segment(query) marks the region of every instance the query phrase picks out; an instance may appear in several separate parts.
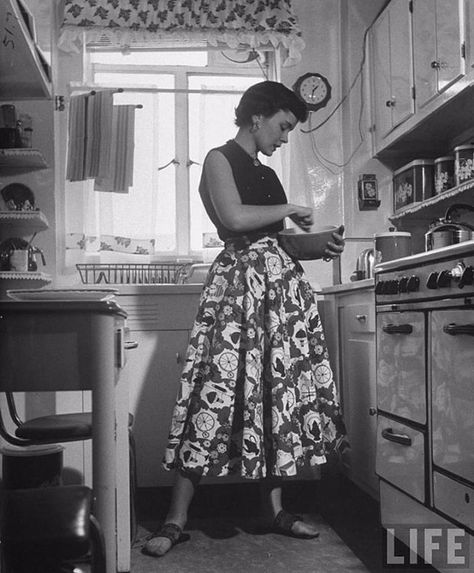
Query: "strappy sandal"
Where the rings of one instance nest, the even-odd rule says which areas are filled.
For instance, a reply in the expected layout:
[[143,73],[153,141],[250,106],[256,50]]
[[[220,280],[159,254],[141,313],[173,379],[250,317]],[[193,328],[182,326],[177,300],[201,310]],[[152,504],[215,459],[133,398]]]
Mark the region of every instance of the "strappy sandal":
[[149,546],[149,542],[158,537],[161,537],[169,539],[171,543],[170,549],[174,546],[190,539],[190,534],[184,534],[182,529],[177,525],[173,523],[165,523],[159,530],[148,537],[142,549],[142,553],[148,555],[155,557],[160,557],[166,554],[169,550],[164,553],[158,553],[154,551]]
[[273,531],[287,536],[304,539],[311,539],[319,537],[319,532],[314,533],[314,534],[296,533],[293,530],[293,525],[298,521],[304,521],[303,518],[297,515],[294,515],[282,509],[276,516],[273,523]]

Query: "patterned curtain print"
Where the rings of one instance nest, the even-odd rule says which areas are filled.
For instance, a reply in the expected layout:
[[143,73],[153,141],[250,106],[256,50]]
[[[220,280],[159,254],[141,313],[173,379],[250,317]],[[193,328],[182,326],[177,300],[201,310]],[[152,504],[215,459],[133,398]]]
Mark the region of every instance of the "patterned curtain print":
[[290,0],[86,0],[65,0],[64,18],[59,46],[63,49],[77,51],[85,33],[86,43],[92,43],[106,39],[123,47],[129,46],[134,42],[154,42],[172,37],[178,40],[205,41],[214,46],[223,43],[231,48],[244,47],[256,48],[266,45],[286,48],[289,55],[283,65],[289,65],[299,61],[304,44],[299,26],[293,13]]

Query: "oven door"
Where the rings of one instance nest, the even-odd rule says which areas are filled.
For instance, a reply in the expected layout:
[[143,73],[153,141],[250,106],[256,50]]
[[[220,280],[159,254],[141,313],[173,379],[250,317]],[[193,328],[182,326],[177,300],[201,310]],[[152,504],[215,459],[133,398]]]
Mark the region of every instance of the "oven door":
[[407,493],[421,502],[425,502],[425,466],[426,438],[423,432],[408,425],[397,422],[379,413],[377,420],[377,439],[376,472],[379,476]]
[[377,313],[377,401],[378,409],[421,424],[426,424],[426,381],[425,358],[425,315],[421,312],[394,312],[390,311]]
[[433,463],[437,466],[474,483],[474,313],[474,309],[433,310],[430,319],[431,347],[431,375],[433,446]]

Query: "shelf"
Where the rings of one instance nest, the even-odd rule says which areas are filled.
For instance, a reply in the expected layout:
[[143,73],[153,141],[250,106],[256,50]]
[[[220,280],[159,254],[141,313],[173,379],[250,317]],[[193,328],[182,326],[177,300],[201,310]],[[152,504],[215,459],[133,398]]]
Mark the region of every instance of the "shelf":
[[0,5],[0,30],[2,46],[0,52],[0,99],[6,100],[31,99],[52,99],[51,70],[49,65],[34,41],[34,31],[25,11],[21,9],[17,0],[1,0]]
[[45,273],[39,272],[27,271],[23,272],[11,271],[0,271],[0,280],[2,281],[6,280],[11,281],[26,281],[36,281],[41,282],[47,284],[51,282],[51,276]]
[[44,157],[39,150],[28,148],[13,148],[9,149],[0,149],[0,169],[5,169],[18,171],[27,170],[34,170],[47,168],[48,166]]
[[13,228],[21,236],[28,235],[43,231],[49,228],[48,222],[44,214],[40,211],[0,211],[0,223],[2,230],[8,230],[9,234]]
[[392,216],[388,219],[398,227],[398,223],[409,223],[410,221],[431,220],[444,216],[447,208],[455,202],[467,203],[474,206],[474,198],[473,194],[474,186],[474,180],[470,180],[462,184],[406,209],[401,213]]

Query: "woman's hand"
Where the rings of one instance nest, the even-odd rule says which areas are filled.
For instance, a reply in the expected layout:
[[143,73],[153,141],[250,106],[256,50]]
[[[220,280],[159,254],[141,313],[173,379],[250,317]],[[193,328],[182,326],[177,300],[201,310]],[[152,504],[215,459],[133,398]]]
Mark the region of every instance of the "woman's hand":
[[293,222],[305,232],[309,232],[313,224],[313,212],[312,208],[307,207],[298,205],[293,205],[294,213],[290,217]]
[[323,257],[325,261],[329,261],[336,258],[341,255],[344,249],[345,243],[343,236],[344,231],[344,227],[342,224],[332,235],[334,240],[328,242],[325,251],[325,256]]

